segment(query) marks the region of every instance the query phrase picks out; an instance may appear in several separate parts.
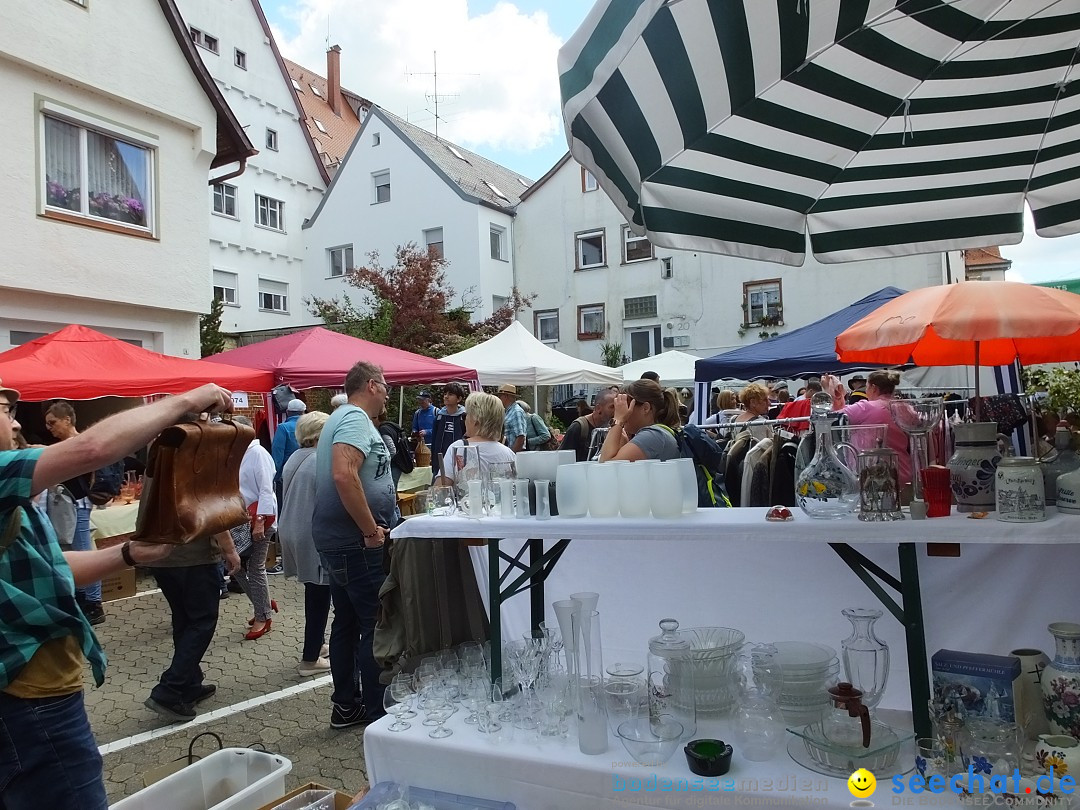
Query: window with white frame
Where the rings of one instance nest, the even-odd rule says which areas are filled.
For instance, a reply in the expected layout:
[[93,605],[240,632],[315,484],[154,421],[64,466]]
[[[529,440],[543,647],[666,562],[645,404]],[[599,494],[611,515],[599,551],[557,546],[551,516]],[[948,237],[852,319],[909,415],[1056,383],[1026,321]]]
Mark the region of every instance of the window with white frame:
[[508,259],[506,240],[506,228],[494,224],[490,224],[489,232],[490,240],[490,254],[492,259],[507,261]]
[[780,279],[757,281],[743,283],[743,305],[745,319],[744,323],[748,325],[777,326],[783,324],[782,288]]
[[375,172],[372,176],[373,184],[373,203],[382,203],[390,201],[391,197],[391,191],[390,170]]
[[284,214],[284,202],[257,194],[255,195],[256,225],[278,231],[285,231]]
[[606,328],[605,304],[591,304],[577,307],[577,333],[578,340],[595,340],[602,339]]
[[628,225],[623,225],[622,229],[623,241],[623,264],[641,261],[650,260],[654,257],[653,247],[647,237],[635,235]]
[[598,186],[596,178],[589,170],[584,167],[581,167],[581,183],[583,192],[591,192],[597,190]]
[[216,183],[213,187],[213,213],[234,218],[238,218],[237,207],[237,190],[236,186],[224,183]]
[[237,292],[237,273],[213,269],[213,296],[215,300],[220,300],[224,305],[231,306],[239,306]]
[[259,278],[259,310],[283,313],[288,313],[288,283]]
[[656,295],[625,298],[623,303],[624,307],[623,319],[650,318],[655,318],[657,315],[657,299]]
[[604,229],[577,233],[575,239],[576,269],[581,270],[606,266],[606,242]]
[[265,135],[265,142],[266,148],[274,151],[278,151],[278,131],[268,128],[267,127]]
[[246,53],[239,49],[234,49],[234,65],[239,68],[246,70],[247,68],[246,57]]
[[353,244],[328,249],[330,270],[330,277],[340,277],[345,275],[347,271],[354,267],[353,258]]
[[554,343],[559,341],[559,309],[552,309],[550,310],[539,310],[534,313],[534,332],[537,339],[545,343]]
[[443,236],[443,228],[437,228],[427,229],[423,231],[424,241],[430,256],[434,258],[445,258]]
[[59,212],[86,218],[90,221],[101,220],[147,230],[152,229],[153,172],[154,148],[90,123],[76,123],[45,113],[43,117],[44,212]]

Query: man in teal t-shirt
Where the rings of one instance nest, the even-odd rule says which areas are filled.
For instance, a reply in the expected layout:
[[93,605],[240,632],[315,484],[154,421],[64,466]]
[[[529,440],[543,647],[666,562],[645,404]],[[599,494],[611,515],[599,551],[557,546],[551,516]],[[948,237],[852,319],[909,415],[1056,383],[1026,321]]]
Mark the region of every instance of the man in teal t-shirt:
[[[385,714],[382,703],[385,687],[379,681],[380,670],[372,651],[372,641],[383,579],[383,546],[395,518],[396,495],[390,468],[390,454],[371,418],[379,414],[387,401],[387,388],[381,367],[362,361],[349,370],[344,384],[348,402],[336,409],[323,428],[317,448],[315,506],[312,525],[314,542],[329,576],[334,615],[329,642],[333,685],[330,727],[338,729],[369,723]],[[356,686],[356,668],[360,676],[360,691]]]

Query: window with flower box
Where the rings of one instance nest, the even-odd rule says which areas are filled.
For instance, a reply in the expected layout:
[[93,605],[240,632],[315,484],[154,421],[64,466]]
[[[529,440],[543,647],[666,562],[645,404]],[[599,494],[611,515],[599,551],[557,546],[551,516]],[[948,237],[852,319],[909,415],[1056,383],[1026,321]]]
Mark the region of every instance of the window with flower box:
[[606,329],[605,304],[591,304],[577,307],[577,340],[598,340],[603,338]]
[[778,326],[783,324],[782,286],[780,278],[760,281],[743,283],[743,298],[744,326]]
[[113,128],[51,114],[52,104],[46,103],[43,107],[42,125],[43,167],[43,214],[66,218],[73,217],[91,224],[97,222],[106,227],[114,225],[136,231],[149,232],[153,230],[153,164],[155,149],[148,143],[139,143],[135,133],[120,132]]

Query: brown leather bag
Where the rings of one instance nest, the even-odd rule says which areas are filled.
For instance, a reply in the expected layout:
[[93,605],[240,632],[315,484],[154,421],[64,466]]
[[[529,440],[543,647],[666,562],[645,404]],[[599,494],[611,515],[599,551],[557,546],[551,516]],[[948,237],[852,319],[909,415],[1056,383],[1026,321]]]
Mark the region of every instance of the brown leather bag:
[[252,428],[229,421],[181,423],[166,429],[151,443],[136,529],[131,539],[155,543],[182,544],[216,534],[247,522],[249,517],[239,490],[239,470],[244,453],[255,435]]

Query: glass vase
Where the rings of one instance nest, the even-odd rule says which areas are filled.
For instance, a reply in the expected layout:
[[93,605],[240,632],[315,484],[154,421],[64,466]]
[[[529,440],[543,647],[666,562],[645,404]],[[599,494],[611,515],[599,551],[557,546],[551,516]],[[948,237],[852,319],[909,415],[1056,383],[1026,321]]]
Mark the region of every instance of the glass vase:
[[841,612],[852,623],[852,634],[842,642],[842,658],[846,680],[863,693],[861,704],[872,710],[880,701],[888,681],[890,654],[888,646],[875,635],[874,624],[883,614],[880,609],[848,608]]
[[588,608],[580,599],[571,598],[577,604],[571,615],[572,633],[575,640],[574,687],[572,698],[575,704],[579,750],[582,754],[595,755],[606,753],[608,745],[607,703],[604,685],[599,612]]

